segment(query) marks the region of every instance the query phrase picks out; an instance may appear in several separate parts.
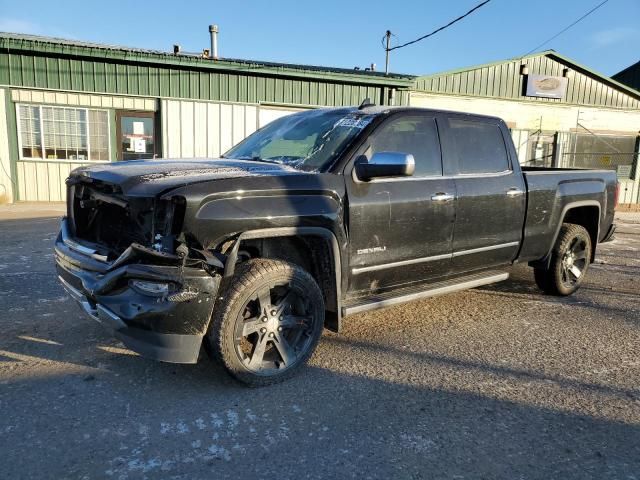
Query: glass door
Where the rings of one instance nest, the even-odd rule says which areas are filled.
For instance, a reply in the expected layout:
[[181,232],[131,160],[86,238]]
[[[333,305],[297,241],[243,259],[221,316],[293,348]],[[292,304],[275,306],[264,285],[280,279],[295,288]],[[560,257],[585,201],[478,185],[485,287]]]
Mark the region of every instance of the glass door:
[[155,112],[120,111],[116,112],[117,132],[117,160],[154,159],[160,154],[156,149],[155,120]]

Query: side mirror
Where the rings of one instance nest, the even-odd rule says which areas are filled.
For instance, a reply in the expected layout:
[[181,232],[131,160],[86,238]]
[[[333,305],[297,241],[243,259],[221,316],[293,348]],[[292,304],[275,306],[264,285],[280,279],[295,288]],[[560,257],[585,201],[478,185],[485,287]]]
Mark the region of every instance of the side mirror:
[[415,168],[415,161],[413,155],[397,152],[377,152],[367,161],[366,157],[362,157],[357,160],[355,166],[355,172],[358,179],[364,181],[368,181],[375,178],[392,177],[409,176],[413,175]]

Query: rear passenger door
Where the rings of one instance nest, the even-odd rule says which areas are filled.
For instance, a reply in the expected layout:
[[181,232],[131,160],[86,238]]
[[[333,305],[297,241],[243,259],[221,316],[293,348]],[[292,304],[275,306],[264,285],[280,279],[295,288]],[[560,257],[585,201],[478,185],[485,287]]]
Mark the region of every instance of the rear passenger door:
[[485,268],[505,266],[511,263],[516,256],[521,242],[526,200],[524,180],[519,168],[514,169],[512,163],[518,160],[511,158],[505,136],[509,134],[502,122],[496,119],[459,115],[448,115],[443,120],[443,154],[445,173],[454,177],[457,194],[456,217],[453,235],[453,246],[452,273],[459,274]]

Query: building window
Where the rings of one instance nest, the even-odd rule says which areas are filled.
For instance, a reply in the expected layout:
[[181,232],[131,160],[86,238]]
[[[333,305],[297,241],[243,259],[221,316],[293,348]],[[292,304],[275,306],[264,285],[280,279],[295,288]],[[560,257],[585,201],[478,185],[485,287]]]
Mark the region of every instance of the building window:
[[106,161],[110,160],[108,114],[107,110],[30,105],[18,105],[18,118],[20,150],[21,159],[35,159],[81,161]]

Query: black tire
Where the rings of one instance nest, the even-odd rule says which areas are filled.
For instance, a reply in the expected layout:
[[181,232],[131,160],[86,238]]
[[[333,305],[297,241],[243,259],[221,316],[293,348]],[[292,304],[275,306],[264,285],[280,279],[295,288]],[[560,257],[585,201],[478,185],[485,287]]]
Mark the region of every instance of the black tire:
[[322,332],[324,323],[324,303],[321,290],[311,275],[297,265],[282,261],[262,259],[252,259],[237,266],[235,275],[226,282],[215,306],[210,328],[206,338],[212,357],[221,363],[232,376],[250,386],[262,386],[280,382],[293,376],[308,360],[314,352]]
[[536,283],[540,289],[547,293],[562,296],[570,295],[579,289],[584,279],[589,267],[591,255],[591,239],[587,230],[580,225],[565,223],[561,227],[558,237],[551,253],[550,265],[547,269],[534,268],[534,276]]

